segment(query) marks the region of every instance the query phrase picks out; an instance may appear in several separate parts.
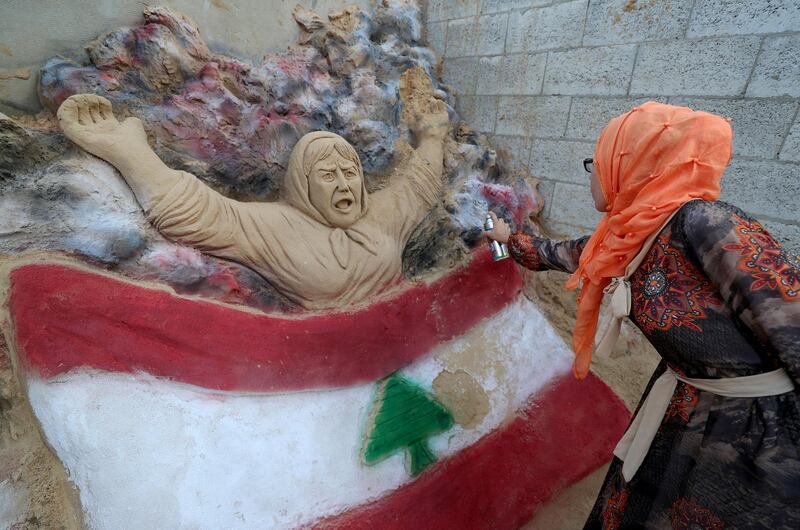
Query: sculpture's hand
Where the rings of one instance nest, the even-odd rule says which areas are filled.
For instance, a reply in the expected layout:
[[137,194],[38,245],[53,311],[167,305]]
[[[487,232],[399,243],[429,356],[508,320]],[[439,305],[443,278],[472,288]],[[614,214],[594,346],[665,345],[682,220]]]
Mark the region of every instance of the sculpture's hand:
[[427,107],[424,111],[418,112],[415,117],[415,122],[411,124],[411,128],[418,139],[422,140],[428,138],[439,140],[443,139],[447,133],[449,125],[449,118],[447,110],[447,106],[444,101],[431,97],[421,108]]
[[119,122],[113,114],[111,103],[105,98],[89,94],[72,95],[60,105],[57,114],[60,126],[66,137],[88,152],[105,160],[117,168],[133,191],[142,206],[147,210],[155,204],[179,181],[181,172],[172,170],[163,163],[148,144],[147,137],[141,121],[132,117]]
[[415,67],[404,72],[400,80],[400,96],[403,103],[402,119],[416,136],[418,140],[432,139],[441,140],[445,137],[449,126],[449,120],[446,103],[435,97],[433,87],[427,74],[423,68]]
[[105,98],[90,94],[78,94],[70,97],[62,103],[57,112],[59,124],[66,137],[88,152],[107,161],[122,171],[124,166],[136,161],[137,157],[152,151],[147,142],[147,138],[141,120],[132,117],[120,122],[114,116],[111,103]]

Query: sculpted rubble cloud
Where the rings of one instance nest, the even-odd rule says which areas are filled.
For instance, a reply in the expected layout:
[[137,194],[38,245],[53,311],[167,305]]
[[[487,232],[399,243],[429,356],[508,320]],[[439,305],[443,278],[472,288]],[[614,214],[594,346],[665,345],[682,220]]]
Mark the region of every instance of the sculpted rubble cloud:
[[191,173],[227,197],[248,201],[278,199],[292,148],[306,132],[325,129],[344,137],[355,149],[363,165],[366,190],[373,192],[390,185],[414,138],[401,118],[400,74],[416,65],[430,76],[434,96],[447,103],[454,130],[445,143],[444,191],[439,202],[410,237],[402,259],[405,275],[414,277],[464,261],[469,247],[479,243],[482,212],[489,206],[522,224],[542,206],[524,178],[509,173],[487,141],[459,123],[450,89],[436,81],[434,53],[422,45],[417,6],[398,0],[379,5],[372,16],[352,7],[327,19],[298,7],[294,16],[304,31],[299,42],[284,53],[267,54],[258,65],[210,50],[189,18],[162,8],[145,7],[143,25],[113,31],[88,44],[86,64],[55,57],[40,72],[40,97],[47,112],[19,124],[4,118],[0,132],[16,150],[0,162],[3,210],[14,213],[1,218],[0,253],[24,250],[60,250],[73,252],[133,277],[166,281],[178,290],[261,307],[289,310],[297,306],[254,272],[237,264],[206,257],[190,248],[167,241],[148,225],[129,190],[112,168],[75,148],[58,133],[51,115],[72,94],[93,93],[110,100],[119,118],[140,117],[156,154],[170,167]]

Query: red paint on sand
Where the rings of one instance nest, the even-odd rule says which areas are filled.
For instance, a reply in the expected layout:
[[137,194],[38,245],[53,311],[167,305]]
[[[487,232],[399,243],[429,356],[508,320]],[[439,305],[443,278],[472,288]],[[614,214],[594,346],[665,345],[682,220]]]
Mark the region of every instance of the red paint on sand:
[[511,422],[487,435],[474,444],[427,470],[418,478],[383,497],[341,514],[321,520],[312,527],[321,530],[357,530],[361,529],[402,530],[510,530],[518,528],[530,519],[540,506],[563,488],[579,480],[609,460],[614,446],[628,424],[629,414],[624,404],[605,384],[592,374],[584,380],[578,381],[568,374],[556,380],[552,386],[533,397]]
[[529,192],[523,192],[520,190],[515,190],[509,186],[493,183],[483,183],[481,187],[481,194],[491,202],[495,202],[503,206],[511,215],[515,224],[519,227],[524,219],[541,210],[541,207],[537,208],[537,202],[534,196]]
[[441,342],[462,334],[512,301],[521,289],[522,280],[516,265],[510,260],[492,262],[487,251],[479,251],[468,266],[455,271],[434,283],[415,286],[395,296],[355,311],[312,315],[303,319],[245,312],[226,306],[176,296],[166,292],[56,264],[33,264],[18,267],[11,272],[10,306],[20,358],[25,366],[47,378],[81,367],[124,372],[143,371],[153,375],[213,389],[245,391],[280,391],[340,387],[377,380],[419,358]]

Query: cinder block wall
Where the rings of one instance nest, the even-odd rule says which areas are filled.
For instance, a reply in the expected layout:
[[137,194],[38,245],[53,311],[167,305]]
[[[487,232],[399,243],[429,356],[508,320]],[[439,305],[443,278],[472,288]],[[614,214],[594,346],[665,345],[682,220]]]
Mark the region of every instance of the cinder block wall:
[[800,44],[800,1],[788,0],[427,0],[426,21],[429,41],[443,59],[444,79],[461,94],[458,107],[465,120],[514,154],[515,164],[528,167],[542,182],[541,189],[546,198],[545,224],[557,234],[569,236],[590,232],[600,215],[591,206],[587,177],[580,160],[593,154],[594,142],[608,120],[642,102],[656,100],[713,112],[733,119],[735,156],[723,180],[723,198],[762,220],[794,253],[800,253]]

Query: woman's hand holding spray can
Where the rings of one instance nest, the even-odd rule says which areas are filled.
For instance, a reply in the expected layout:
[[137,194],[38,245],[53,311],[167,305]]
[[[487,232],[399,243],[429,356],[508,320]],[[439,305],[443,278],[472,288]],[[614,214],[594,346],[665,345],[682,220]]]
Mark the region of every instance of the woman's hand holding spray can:
[[499,220],[493,212],[488,212],[485,219],[484,225],[484,229],[490,239],[490,246],[492,253],[492,257],[494,261],[498,261],[510,257],[506,243],[510,235],[510,229],[505,221]]

